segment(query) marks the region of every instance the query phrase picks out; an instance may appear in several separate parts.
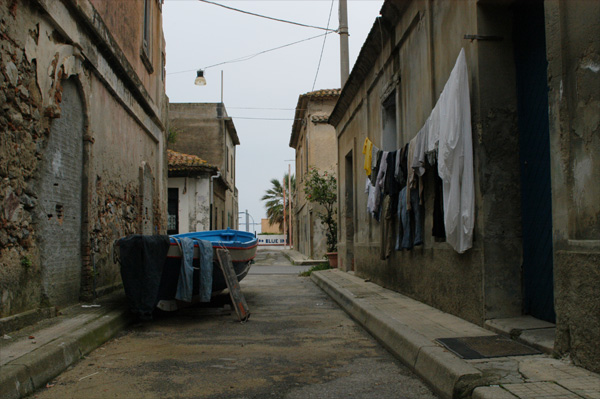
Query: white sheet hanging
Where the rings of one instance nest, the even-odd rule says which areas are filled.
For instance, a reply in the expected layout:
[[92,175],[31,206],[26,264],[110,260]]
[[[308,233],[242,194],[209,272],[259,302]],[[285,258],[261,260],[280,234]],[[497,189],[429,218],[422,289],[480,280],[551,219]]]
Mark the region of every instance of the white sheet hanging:
[[[472,242],[474,223],[474,183],[471,117],[467,67],[464,49],[461,49],[459,56],[435,108],[433,115],[439,105],[439,119],[434,119],[433,124],[432,135],[436,134],[439,128],[438,157],[438,173],[443,182],[443,192],[444,218],[447,242],[458,252],[462,253],[472,247]],[[430,122],[429,129],[432,127]]]

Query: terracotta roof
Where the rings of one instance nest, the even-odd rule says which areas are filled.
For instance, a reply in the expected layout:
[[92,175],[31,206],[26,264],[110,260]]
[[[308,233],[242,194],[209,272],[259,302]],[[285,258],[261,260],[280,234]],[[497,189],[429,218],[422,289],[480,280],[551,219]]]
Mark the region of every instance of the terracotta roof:
[[207,163],[207,161],[200,158],[194,155],[186,154],[167,149],[168,165],[168,172],[174,172],[181,171],[196,172],[213,169],[217,169],[216,167]]
[[306,93],[301,96],[305,97],[316,98],[333,97],[336,97],[340,95],[341,91],[341,89],[320,89],[322,90],[318,90]]

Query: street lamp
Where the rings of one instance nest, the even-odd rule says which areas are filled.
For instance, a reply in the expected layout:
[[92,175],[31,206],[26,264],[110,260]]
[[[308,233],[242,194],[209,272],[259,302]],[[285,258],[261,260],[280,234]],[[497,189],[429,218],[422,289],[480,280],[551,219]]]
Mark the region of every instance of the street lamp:
[[200,70],[197,70],[197,76],[195,80],[194,84],[199,86],[203,86],[207,84],[206,80],[204,76],[204,72],[202,69],[198,69]]

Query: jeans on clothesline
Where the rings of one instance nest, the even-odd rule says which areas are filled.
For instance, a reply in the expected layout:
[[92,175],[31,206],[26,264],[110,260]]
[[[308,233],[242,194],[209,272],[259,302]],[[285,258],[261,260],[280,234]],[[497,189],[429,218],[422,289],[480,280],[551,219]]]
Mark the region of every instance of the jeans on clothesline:
[[[419,195],[418,190],[410,190],[410,197],[411,209],[407,210],[407,188],[405,187],[399,192],[398,207],[398,214],[399,226],[395,249],[398,251],[404,249],[410,250],[415,246],[423,244],[423,235],[422,231],[423,227],[423,217],[422,206],[419,202]],[[413,215],[414,215],[414,235],[411,227]]]

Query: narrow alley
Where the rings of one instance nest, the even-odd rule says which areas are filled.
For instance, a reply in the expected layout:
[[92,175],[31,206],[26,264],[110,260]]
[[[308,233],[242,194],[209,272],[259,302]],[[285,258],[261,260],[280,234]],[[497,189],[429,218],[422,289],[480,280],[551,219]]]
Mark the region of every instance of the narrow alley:
[[30,396],[37,398],[246,398],[339,398],[346,397],[435,399],[428,387],[376,342],[307,277],[297,275],[308,267],[291,265],[280,250],[261,249],[249,275],[242,281],[241,286],[251,312],[248,323],[240,324],[231,308],[189,308],[144,324],[133,325],[99,348],[50,383],[48,387]]

